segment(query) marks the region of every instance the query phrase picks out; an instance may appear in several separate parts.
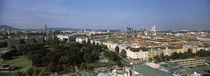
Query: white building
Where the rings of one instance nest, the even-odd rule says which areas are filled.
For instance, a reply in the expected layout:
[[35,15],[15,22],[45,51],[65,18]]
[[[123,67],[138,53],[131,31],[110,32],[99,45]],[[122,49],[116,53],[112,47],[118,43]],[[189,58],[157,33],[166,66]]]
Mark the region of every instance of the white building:
[[68,35],[59,35],[55,36],[60,40],[63,41],[68,41],[69,37]]
[[188,49],[192,49],[192,53],[195,53],[201,50],[202,49],[204,49],[204,47],[193,46],[185,45],[186,46],[176,47],[165,47],[167,48],[163,49],[163,54],[165,55],[169,55],[167,56],[173,55],[171,54],[175,52],[179,53],[183,53],[188,51]]
[[148,50],[144,47],[134,48],[130,47],[126,47],[126,49],[125,49],[127,53],[128,58],[132,59],[136,59],[147,60],[148,58]]
[[176,33],[175,36],[185,36],[185,34],[183,33]]
[[99,45],[103,44],[103,41],[94,41],[96,46],[98,43]]
[[152,32],[156,32],[156,26],[154,25],[151,30]]
[[111,44],[110,46],[112,50],[115,50],[116,46],[120,47],[119,46],[118,44]]
[[76,38],[76,42],[82,43],[83,42],[88,42],[90,40],[87,38]]

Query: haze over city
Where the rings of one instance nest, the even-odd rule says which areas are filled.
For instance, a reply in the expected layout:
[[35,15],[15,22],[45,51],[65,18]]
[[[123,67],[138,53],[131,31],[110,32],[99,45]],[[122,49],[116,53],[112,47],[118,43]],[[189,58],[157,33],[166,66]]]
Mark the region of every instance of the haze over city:
[[210,0],[0,0],[0,76],[210,76]]
[[0,24],[7,25],[18,28],[25,29],[39,29],[45,27],[42,25],[47,24],[49,28],[66,28],[89,29],[126,29],[126,26],[132,27],[136,29],[143,27],[151,28],[154,25],[156,25],[157,29],[182,30],[209,30],[210,22],[210,0],[0,0]]

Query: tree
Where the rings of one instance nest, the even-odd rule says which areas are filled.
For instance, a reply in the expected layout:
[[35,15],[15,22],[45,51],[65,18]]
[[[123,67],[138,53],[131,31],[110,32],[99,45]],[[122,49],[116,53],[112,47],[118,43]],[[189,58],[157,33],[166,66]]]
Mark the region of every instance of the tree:
[[27,76],[33,76],[33,70],[34,72],[33,68],[29,68],[26,72]]
[[175,53],[172,53],[171,57],[172,59],[176,59],[180,58],[180,54],[176,53],[178,52],[173,52]]
[[81,71],[82,69],[82,71],[87,69],[87,67],[85,63],[82,63],[79,68]]
[[7,45],[7,42],[4,42],[0,43],[0,48],[5,47],[7,47],[8,43]]
[[85,54],[84,52],[83,58],[86,63],[91,63],[92,62],[91,55],[91,54],[86,52]]
[[56,65],[52,63],[51,62],[48,66],[48,70],[54,75],[54,74],[57,70],[56,69]]
[[32,65],[40,67],[41,66],[42,66],[41,62],[42,63],[41,55],[37,54],[34,55],[30,57],[33,57],[31,58],[32,62]]
[[61,56],[59,59],[59,62],[63,64],[68,64],[66,63],[70,62],[70,56],[68,55],[63,55],[65,56]]
[[100,55],[98,51],[95,49],[94,48],[91,52],[91,59],[92,61],[97,60],[99,59],[99,55]]
[[127,54],[124,48],[120,53],[120,55],[124,58],[128,57],[127,56]]
[[41,70],[39,69],[34,69],[33,74],[34,72],[34,76],[38,76],[40,74]]
[[119,60],[117,60],[117,64],[119,67],[123,67],[123,65],[121,61]]
[[165,61],[166,59],[164,55],[163,54],[162,52],[160,56],[161,60],[161,61]]
[[96,43],[96,45],[99,45],[99,43]]
[[96,45],[94,41],[92,44]]
[[158,62],[162,61],[161,60],[159,55],[157,55],[153,58]]
[[190,57],[194,57],[195,56],[192,52],[193,50],[189,48],[187,52],[187,54],[186,52],[188,59]]
[[202,57],[206,57],[210,56],[210,51],[206,51],[202,49],[196,53],[197,56]]
[[56,66],[56,72],[59,74],[62,69],[63,71],[63,66],[59,64],[54,66]]
[[193,50],[190,48],[188,48],[188,51],[186,51],[192,53]]
[[115,50],[117,53],[118,55],[119,53],[119,46],[117,46],[116,45]]
[[16,76],[26,76],[24,72],[20,71],[19,70],[16,74]]
[[[32,65],[40,67],[44,67],[47,66],[48,71],[50,71],[52,73],[62,71],[67,69],[63,69],[63,67],[68,67],[73,66],[77,68],[79,66],[84,67],[86,66],[85,63],[90,63],[95,61],[99,59],[100,53],[105,51],[106,49],[107,51],[107,47],[103,45],[97,45],[85,43],[64,43],[60,41],[53,41],[48,43],[49,47],[46,47],[45,44],[40,44],[28,45],[22,48],[21,49],[21,53],[28,57],[31,61],[32,59]],[[108,58],[113,61],[120,59],[120,57],[114,52],[109,52],[107,58]],[[56,50],[51,51],[47,49],[51,47],[52,47]],[[94,68],[93,66],[92,70]],[[83,67],[82,70],[84,69]],[[33,70],[35,70],[34,68]],[[34,71],[33,73],[35,73]],[[37,76],[36,74],[35,76]]]
[[1,58],[5,59],[3,60],[8,60],[14,58],[12,57],[22,55],[15,49],[13,50],[11,50],[7,52],[6,53],[1,55]]
[[166,55],[165,56],[166,61],[169,61],[170,60],[170,56]]
[[90,44],[91,43],[89,39],[88,38],[88,42],[86,43]]
[[86,41],[82,41],[82,44],[88,43]]
[[113,61],[116,61],[121,58],[114,52],[110,51],[105,51],[104,53],[105,57],[106,57]]

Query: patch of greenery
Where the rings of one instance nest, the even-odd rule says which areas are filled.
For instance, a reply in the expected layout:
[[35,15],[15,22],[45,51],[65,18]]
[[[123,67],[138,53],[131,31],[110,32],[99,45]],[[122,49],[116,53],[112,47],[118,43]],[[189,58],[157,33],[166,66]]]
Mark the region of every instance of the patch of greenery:
[[[103,66],[99,63],[95,63],[99,58],[101,52],[103,52],[108,49],[102,45],[96,45],[88,43],[68,43],[57,41],[52,41],[47,44],[37,44],[29,45],[28,45],[24,47],[19,50],[22,54],[29,58],[32,61],[33,71],[36,67],[45,67],[44,71],[43,68],[39,68],[38,70],[40,70],[45,74],[50,72],[51,73],[57,72],[57,73],[69,71],[78,71],[77,67],[78,68],[81,70],[91,69],[86,66],[88,65],[86,64],[90,64],[89,67],[90,65],[92,70],[95,67]],[[92,62],[95,64],[91,65]],[[48,47],[46,47],[46,45],[50,46]],[[115,56],[117,55],[115,54],[114,54]],[[67,67],[69,68],[64,68]],[[31,72],[30,70],[29,72]]]
[[46,48],[51,51],[55,51],[55,48],[51,47],[50,48]]
[[109,60],[107,64],[108,66],[112,66],[117,64],[115,61],[111,60]]
[[8,73],[10,72],[0,72],[0,76],[15,76],[17,74],[14,73],[10,73],[12,72]]
[[104,66],[105,63],[101,62],[92,62],[94,63],[90,63],[86,64],[88,68],[95,68]]
[[128,57],[127,56],[127,53],[124,48],[120,53],[120,55],[124,58]]
[[121,59],[117,54],[117,53],[110,51],[106,51],[104,52],[105,58],[106,56],[109,60],[116,61]]
[[25,67],[31,63],[31,59],[30,61],[27,57],[23,56],[18,56],[20,57],[15,58],[17,59],[7,60],[3,62],[5,64],[14,65],[14,66],[22,68]]
[[206,51],[202,49],[195,53],[192,53],[192,49],[188,49],[188,51],[183,53],[178,53],[176,52],[172,53],[172,55],[171,56],[165,55],[165,57],[162,53],[160,56],[158,55],[153,58],[158,62],[165,61],[169,61],[170,59],[174,60],[175,59],[180,59],[193,58],[197,56],[198,57],[209,57],[210,55],[210,51]]

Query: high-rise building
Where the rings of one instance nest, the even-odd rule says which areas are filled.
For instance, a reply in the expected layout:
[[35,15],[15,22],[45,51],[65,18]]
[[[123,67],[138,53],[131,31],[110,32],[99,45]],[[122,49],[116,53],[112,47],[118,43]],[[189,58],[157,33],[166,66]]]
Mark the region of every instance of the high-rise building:
[[127,33],[134,32],[133,28],[132,27],[128,27],[127,25],[126,30]]
[[145,28],[142,26],[141,28],[140,26],[139,32],[144,32]]
[[148,29],[146,27],[144,30],[144,35],[148,35]]
[[151,30],[152,35],[156,35],[156,26],[154,25]]
[[156,32],[156,25],[154,25],[151,30],[152,32]]
[[107,30],[107,32],[110,32],[110,30]]
[[48,40],[49,36],[48,38],[49,34],[48,29],[47,30],[47,25],[45,23],[45,30],[46,38],[45,36],[47,42]]
[[45,23],[45,31],[47,31],[47,25]]

